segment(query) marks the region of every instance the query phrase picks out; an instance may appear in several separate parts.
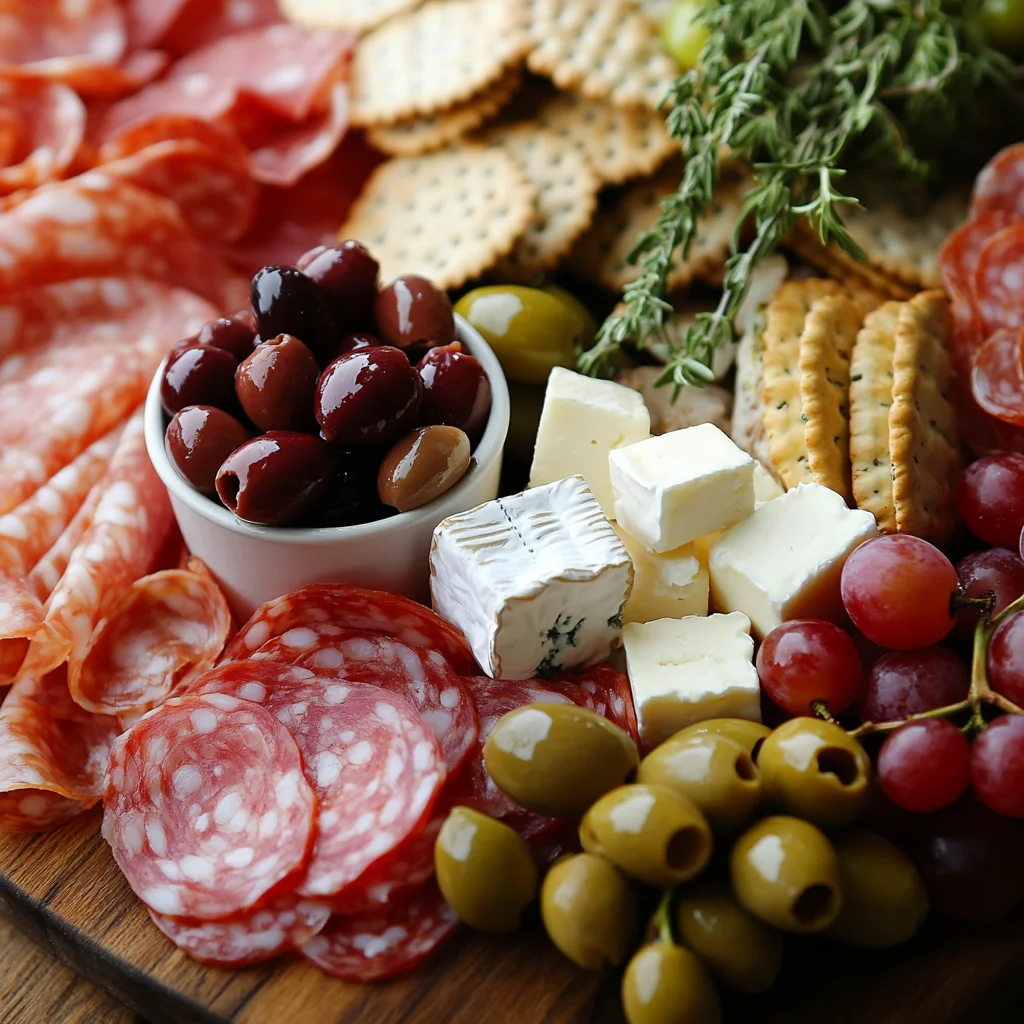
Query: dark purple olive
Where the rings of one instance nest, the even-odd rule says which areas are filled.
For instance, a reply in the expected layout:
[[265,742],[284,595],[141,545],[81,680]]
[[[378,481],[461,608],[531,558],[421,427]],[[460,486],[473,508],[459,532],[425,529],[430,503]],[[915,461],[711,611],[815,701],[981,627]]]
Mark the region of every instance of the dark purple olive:
[[334,476],[335,460],[330,447],[321,439],[308,434],[291,431],[272,431],[248,441],[228,456],[216,476],[216,490],[224,504],[241,519],[258,524],[272,526],[286,525],[304,516],[324,498]]
[[383,505],[377,495],[376,478],[380,455],[378,451],[372,450],[365,453],[347,453],[340,458],[336,474],[326,497],[317,512],[313,525],[323,527],[336,527],[354,525],[374,521],[394,514],[395,510]]
[[327,347],[324,354],[325,364],[331,362],[339,356],[351,351],[358,351],[379,346],[383,343],[373,335],[365,333],[358,333],[344,336]]
[[210,345],[230,352],[238,362],[244,360],[253,349],[255,341],[255,332],[249,324],[233,318],[220,318],[206,323],[195,338],[199,344]]
[[229,454],[252,438],[249,430],[233,417],[222,410],[209,406],[188,406],[177,412],[171,420],[166,430],[166,444],[169,457],[181,475],[198,491],[212,495],[216,493],[215,482],[218,471]]
[[328,366],[317,381],[314,407],[317,420],[326,439],[347,449],[364,448],[397,437],[415,423],[422,399],[422,385],[418,372],[398,349],[386,345],[343,354]]
[[460,343],[431,349],[417,365],[423,385],[424,393],[419,420],[424,424],[441,424],[460,428],[467,434],[472,445],[476,445],[483,433],[489,417],[492,397],[490,382],[482,365],[475,357],[463,351]]
[[298,338],[316,354],[338,333],[329,310],[325,294],[315,282],[294,267],[268,266],[258,271],[251,283],[251,301],[257,332],[263,340],[289,333]]
[[192,344],[175,350],[169,355],[161,384],[161,400],[166,414],[172,415],[188,405],[207,405],[221,408],[232,406],[234,401],[234,379],[236,360],[229,352],[220,348]]
[[373,307],[378,285],[379,264],[364,246],[353,240],[347,240],[334,247],[319,246],[303,255],[299,261],[299,268],[322,288],[326,295],[338,329],[345,334],[367,329],[372,325]]
[[313,398],[316,381],[320,373],[320,367],[311,351],[297,338],[284,334],[267,340],[249,354],[236,370],[235,385],[237,396],[246,415],[260,430],[313,430]]
[[450,344],[456,337],[452,308],[446,294],[424,277],[409,275],[397,279],[377,294],[374,309],[377,334],[387,343],[404,349],[418,342],[427,342],[438,345]]
[[247,326],[255,335],[256,329],[255,317],[252,312],[251,308],[243,308],[233,313],[230,319],[241,323]]

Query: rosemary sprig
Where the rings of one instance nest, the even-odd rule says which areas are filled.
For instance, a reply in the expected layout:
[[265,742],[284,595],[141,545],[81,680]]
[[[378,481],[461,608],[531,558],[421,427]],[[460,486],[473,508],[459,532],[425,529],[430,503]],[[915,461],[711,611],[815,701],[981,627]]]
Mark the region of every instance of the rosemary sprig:
[[733,319],[748,289],[753,269],[803,219],[825,244],[834,242],[859,260],[865,258],[842,222],[842,207],[861,205],[840,187],[846,171],[865,165],[888,180],[925,180],[937,174],[939,158],[984,96],[1001,96],[1003,104],[1024,104],[1024,92],[1008,58],[980,42],[970,19],[980,0],[709,0],[701,16],[712,32],[697,67],[678,78],[666,100],[668,133],[679,141],[686,162],[679,188],[663,200],[656,225],[640,236],[629,257],[641,270],[624,291],[625,311],[602,324],[595,346],[580,356],[580,369],[593,375],[608,372],[613,355],[627,339],[642,348],[672,313],[666,282],[675,257],[686,258],[723,173],[723,156],[749,170],[753,181],[735,228],[720,300],[715,310],[702,314],[670,353],[660,384],[699,385],[710,380],[713,352],[734,339]]

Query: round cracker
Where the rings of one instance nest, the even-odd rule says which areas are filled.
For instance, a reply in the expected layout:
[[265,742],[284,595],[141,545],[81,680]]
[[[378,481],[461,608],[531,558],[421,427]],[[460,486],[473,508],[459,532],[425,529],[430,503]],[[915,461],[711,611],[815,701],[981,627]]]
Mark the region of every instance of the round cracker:
[[441,288],[453,288],[480,274],[511,249],[532,218],[536,193],[513,158],[500,150],[478,146],[461,146],[416,157],[395,158],[375,169],[338,236],[360,239],[379,260],[384,281],[403,274],[421,274]]
[[278,0],[281,13],[289,20],[297,24],[312,28],[366,32],[400,14],[413,10],[419,6],[422,0]]

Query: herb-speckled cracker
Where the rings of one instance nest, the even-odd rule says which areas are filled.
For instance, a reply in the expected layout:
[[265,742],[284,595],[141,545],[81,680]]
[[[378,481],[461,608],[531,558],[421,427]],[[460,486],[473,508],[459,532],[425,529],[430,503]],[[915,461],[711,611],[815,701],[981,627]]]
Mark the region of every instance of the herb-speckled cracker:
[[417,157],[395,158],[375,169],[339,235],[361,239],[380,261],[382,280],[409,273],[425,275],[441,288],[453,288],[484,271],[511,250],[517,238],[525,231],[534,213],[535,192],[516,162],[501,150],[479,146],[461,146]]
[[415,9],[423,0],[278,0],[282,14],[292,22],[313,28],[365,32],[397,15]]
[[954,528],[953,489],[960,467],[955,414],[950,394],[954,371],[950,345],[952,325],[947,296],[939,290],[920,294],[901,308],[896,330],[893,364],[893,400],[889,415],[889,446],[893,470],[893,495],[897,530],[940,543],[948,539]]
[[866,263],[861,263],[843,253],[835,246],[823,247],[817,235],[803,226],[798,226],[783,242],[785,249],[819,271],[842,281],[851,292],[859,290],[873,292],[883,299],[909,299],[915,293],[915,289],[902,283]]

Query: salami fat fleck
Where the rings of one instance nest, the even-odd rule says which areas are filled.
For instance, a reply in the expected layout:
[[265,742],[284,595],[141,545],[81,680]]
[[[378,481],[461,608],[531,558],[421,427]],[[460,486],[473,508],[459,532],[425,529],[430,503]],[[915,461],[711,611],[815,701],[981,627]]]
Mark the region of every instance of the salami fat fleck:
[[975,216],[994,210],[1006,212],[1016,219],[1024,219],[1024,143],[1019,143],[1006,148],[992,158],[976,179],[972,196],[971,213]]
[[315,830],[316,800],[303,775],[301,754],[287,729],[263,707],[220,693],[173,698],[149,714],[113,745],[104,804],[103,834],[134,892],[156,913],[213,921],[255,909],[274,889],[303,871]]
[[1024,302],[1020,301],[1024,288],[1024,223],[1019,223],[998,232],[989,239],[980,253],[974,281],[980,319],[986,335],[1001,328],[1016,328],[1024,324]]
[[334,915],[320,934],[305,944],[301,951],[305,958],[330,975],[352,982],[369,982],[382,981],[413,969],[454,934],[459,921],[445,903],[435,883],[430,881],[414,894],[377,911],[355,915]]
[[1004,328],[993,333],[975,353],[973,358],[970,381],[971,392],[978,405],[988,414],[1006,422],[1024,427],[1024,329]]

